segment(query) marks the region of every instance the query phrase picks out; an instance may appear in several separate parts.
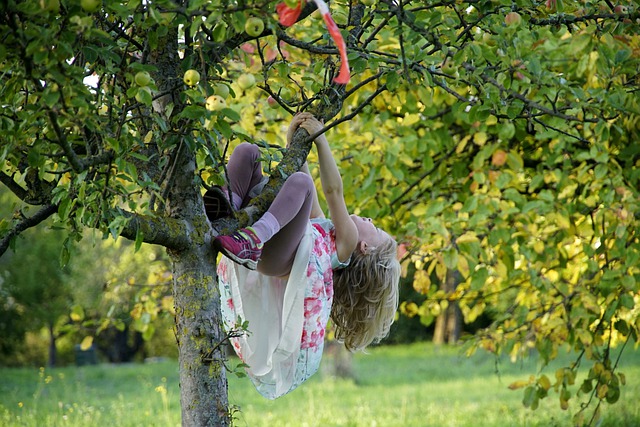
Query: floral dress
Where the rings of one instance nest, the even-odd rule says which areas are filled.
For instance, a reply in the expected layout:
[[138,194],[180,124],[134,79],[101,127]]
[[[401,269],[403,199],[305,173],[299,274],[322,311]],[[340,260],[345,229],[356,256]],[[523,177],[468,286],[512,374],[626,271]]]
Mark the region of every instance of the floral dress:
[[218,266],[219,286],[221,294],[223,322],[226,331],[237,330],[239,323],[248,321],[248,332],[230,339],[234,349],[241,360],[247,365],[246,371],[258,391],[267,398],[274,399],[290,392],[314,374],[319,367],[322,356],[326,326],[330,315],[333,296],[333,270],[349,265],[338,261],[335,243],[335,232],[332,222],[326,219],[313,219],[297,251],[291,273],[287,278],[269,277],[247,269],[223,257]]

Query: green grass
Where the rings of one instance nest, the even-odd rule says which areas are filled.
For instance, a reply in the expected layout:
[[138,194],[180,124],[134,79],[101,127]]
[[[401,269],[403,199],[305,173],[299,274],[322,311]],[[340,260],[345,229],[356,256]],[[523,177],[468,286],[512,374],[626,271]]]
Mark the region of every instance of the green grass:
[[[229,378],[229,401],[240,410],[235,414],[235,426],[354,426],[457,426],[571,426],[571,416],[579,407],[579,402],[572,398],[568,411],[561,411],[554,391],[535,412],[522,407],[523,390],[511,391],[506,387],[513,381],[527,378],[539,370],[534,359],[513,364],[482,353],[469,358],[461,356],[458,349],[436,347],[426,343],[404,346],[372,348],[369,354],[357,354],[353,363],[356,378],[352,380],[334,379],[323,370],[295,391],[274,401],[265,400],[256,392],[248,379]],[[179,392],[177,362],[170,361],[155,364],[133,365],[106,365],[49,369],[0,369],[0,426],[175,426],[180,424]],[[602,406],[602,426],[640,426],[640,352],[629,348],[620,367],[628,379],[618,404]],[[551,379],[562,362],[544,370]],[[322,364],[327,366],[330,361],[327,357]]]

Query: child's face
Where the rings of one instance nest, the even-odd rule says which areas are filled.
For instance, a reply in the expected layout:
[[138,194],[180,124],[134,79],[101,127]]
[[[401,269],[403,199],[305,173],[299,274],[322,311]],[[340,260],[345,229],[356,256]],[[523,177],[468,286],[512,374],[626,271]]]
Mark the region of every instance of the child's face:
[[351,218],[355,224],[359,234],[358,242],[364,242],[370,246],[376,247],[382,244],[391,238],[386,232],[376,227],[375,226],[370,218],[365,218],[355,215],[350,215]]

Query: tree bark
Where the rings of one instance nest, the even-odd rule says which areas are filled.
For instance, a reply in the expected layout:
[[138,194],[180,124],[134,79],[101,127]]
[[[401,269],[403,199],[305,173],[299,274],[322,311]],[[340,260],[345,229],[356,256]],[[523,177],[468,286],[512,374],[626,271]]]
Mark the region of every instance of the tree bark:
[[228,426],[230,422],[227,393],[227,382],[224,364],[225,358],[223,342],[224,338],[220,315],[220,297],[217,285],[215,253],[211,248],[212,229],[206,218],[199,185],[196,179],[196,165],[195,154],[184,144],[176,153],[176,167],[174,176],[170,180],[171,184],[168,196],[168,215],[184,224],[188,244],[167,250],[172,261],[174,303],[176,312],[176,336],[179,352],[179,370],[181,393],[182,425],[191,427],[218,426]]
[[[456,344],[460,338],[462,327],[462,314],[457,302],[450,302],[446,309],[440,314],[436,320],[433,341],[436,344]],[[456,271],[449,270],[442,286],[447,294],[454,292],[460,282],[460,274]]]
[[54,330],[54,326],[52,322],[47,325],[48,326],[49,336],[50,340],[49,341],[48,367],[55,367],[57,362],[57,351],[56,336]]
[[324,370],[328,375],[345,379],[351,379],[356,378],[353,369],[353,354],[346,349],[343,344],[334,340],[330,340],[325,343],[324,352],[325,361],[323,361]]
[[179,364],[182,416],[182,425],[198,427],[203,426],[228,426],[230,422],[227,393],[227,383],[224,365],[225,356],[223,343],[224,337],[219,316],[220,310],[220,298],[216,282],[215,261],[211,250],[206,250],[203,245],[190,250],[178,253],[172,253],[174,284],[173,288],[176,312],[176,335],[179,351]]

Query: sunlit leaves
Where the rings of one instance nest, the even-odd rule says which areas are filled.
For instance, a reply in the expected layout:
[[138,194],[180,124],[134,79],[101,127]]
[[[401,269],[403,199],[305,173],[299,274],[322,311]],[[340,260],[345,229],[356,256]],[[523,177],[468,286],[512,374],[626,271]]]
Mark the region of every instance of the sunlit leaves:
[[[0,50],[0,125],[2,170],[44,202],[56,204],[56,227],[96,227],[115,238],[127,224],[123,210],[138,213],[164,212],[171,186],[173,161],[178,150],[190,150],[197,162],[193,185],[223,183],[223,158],[235,144],[245,140],[281,146],[289,114],[329,104],[337,118],[354,113],[354,118],[333,128],[327,135],[343,175],[347,204],[352,212],[372,217],[405,244],[417,269],[413,286],[427,297],[423,306],[404,304],[403,311],[427,324],[456,303],[469,323],[488,313],[495,323],[478,335],[477,346],[518,357],[534,347],[547,362],[565,345],[583,353],[589,364],[602,363],[606,369],[591,376],[588,386],[601,400],[616,401],[615,384],[607,375],[608,346],[637,337],[640,246],[635,231],[639,210],[638,131],[640,104],[637,94],[640,39],[635,16],[620,16],[605,3],[543,2],[537,4],[506,1],[472,3],[378,2],[372,7],[341,1],[332,2],[331,9],[348,45],[353,80],[344,88],[331,85],[338,55],[316,13],[283,30],[271,14],[274,3],[247,4],[240,8],[224,2],[198,0],[178,11],[170,1],[104,3],[105,15],[82,13],[75,3],[58,12],[38,13],[36,1],[19,3],[20,27],[3,26]],[[563,408],[576,392],[565,371],[551,388],[544,376],[524,383],[524,403],[532,409],[554,387]],[[171,302],[139,296],[128,312],[137,330],[149,335],[157,309]],[[248,38],[243,27],[249,15],[263,18],[267,31],[263,37]],[[221,83],[231,91],[224,96],[227,107],[211,112],[204,105]],[[184,86],[181,74],[193,67],[203,76],[198,86]],[[461,277],[454,291],[438,287],[453,271]],[[133,78],[138,71],[149,71],[153,81],[140,87]],[[246,88],[237,81],[243,73],[252,73],[258,85]],[[273,146],[264,152],[267,169],[280,158]],[[135,244],[143,250],[144,233],[138,231]],[[122,318],[112,317],[114,326],[124,327]],[[314,153],[308,163],[317,175]],[[4,231],[18,219],[1,222]]]

